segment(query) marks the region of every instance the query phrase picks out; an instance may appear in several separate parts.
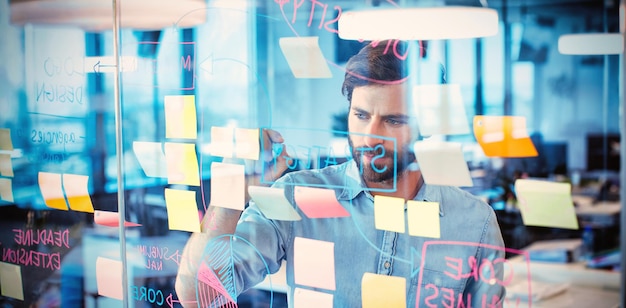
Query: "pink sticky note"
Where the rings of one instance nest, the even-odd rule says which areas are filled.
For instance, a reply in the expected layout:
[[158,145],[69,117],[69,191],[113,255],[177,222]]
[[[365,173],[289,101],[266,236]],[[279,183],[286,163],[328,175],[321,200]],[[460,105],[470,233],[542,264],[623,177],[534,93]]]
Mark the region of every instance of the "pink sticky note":
[[333,308],[333,294],[321,292],[299,288],[295,288],[294,295],[294,307],[303,308]]
[[294,195],[295,201],[297,205],[304,213],[308,218],[321,218],[344,217],[350,216],[349,212],[338,202],[334,190],[330,189],[299,186],[295,187]]
[[101,257],[98,257],[96,261],[96,280],[98,292],[99,295],[121,300],[123,299],[122,276],[122,263],[119,261]]
[[[112,227],[119,227],[119,213],[117,212],[94,210],[94,222],[99,225],[107,226]],[[125,221],[124,226],[130,227],[141,226],[141,224],[134,223]]]
[[243,165],[214,162],[211,165],[211,196],[210,205],[238,210],[243,210],[245,206],[245,169]]
[[199,166],[195,148],[195,144],[189,143],[182,143],[166,142],[164,145],[165,155],[167,163],[168,184],[178,184],[194,186],[200,186]]
[[335,243],[299,237],[294,238],[294,267],[295,283],[307,286],[331,290],[335,290],[335,271],[334,244]]

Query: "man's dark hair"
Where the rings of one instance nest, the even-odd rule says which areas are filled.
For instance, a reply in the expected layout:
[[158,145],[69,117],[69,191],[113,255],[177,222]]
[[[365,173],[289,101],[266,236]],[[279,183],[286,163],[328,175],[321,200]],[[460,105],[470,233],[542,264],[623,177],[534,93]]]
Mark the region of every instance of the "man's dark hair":
[[390,84],[402,82],[407,78],[408,74],[407,58],[408,44],[403,41],[380,41],[370,43],[366,45],[355,55],[350,58],[346,65],[346,71],[342,88],[342,94],[351,102],[353,90],[357,87],[376,84]]

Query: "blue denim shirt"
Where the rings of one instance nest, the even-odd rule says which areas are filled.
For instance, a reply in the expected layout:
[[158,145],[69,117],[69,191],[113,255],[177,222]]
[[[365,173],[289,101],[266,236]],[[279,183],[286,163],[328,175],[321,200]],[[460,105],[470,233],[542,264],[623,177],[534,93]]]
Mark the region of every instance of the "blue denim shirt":
[[[505,294],[503,277],[504,245],[496,217],[491,207],[476,197],[458,188],[423,184],[414,200],[436,202],[440,204],[440,239],[435,239],[376,229],[374,221],[374,198],[362,183],[357,165],[352,160],[345,163],[316,170],[307,170],[288,173],[273,186],[284,188],[286,197],[303,218],[298,221],[280,221],[267,219],[253,202],[243,213],[238,224],[235,236],[246,241],[233,241],[234,283],[237,295],[261,282],[266,274],[278,271],[283,260],[286,260],[289,304],[293,307],[295,287],[307,288],[294,283],[294,238],[301,237],[334,243],[335,271],[335,290],[308,288],[316,291],[332,294],[334,307],[362,307],[361,284],[365,272],[406,278],[406,297],[407,307],[440,307],[450,305],[454,307],[487,307],[500,306]],[[334,187],[337,199],[349,213],[350,217],[330,218],[308,218],[298,209],[294,200],[294,188],[298,186]]]

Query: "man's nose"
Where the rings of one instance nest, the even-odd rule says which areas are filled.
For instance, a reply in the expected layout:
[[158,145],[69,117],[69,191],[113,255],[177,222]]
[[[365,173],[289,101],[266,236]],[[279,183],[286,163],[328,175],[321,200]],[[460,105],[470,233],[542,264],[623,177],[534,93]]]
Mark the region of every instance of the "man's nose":
[[377,145],[382,144],[384,140],[385,139],[381,138],[382,132],[380,124],[375,121],[373,121],[368,124],[364,133],[365,133],[364,139],[365,145],[371,148],[373,148]]

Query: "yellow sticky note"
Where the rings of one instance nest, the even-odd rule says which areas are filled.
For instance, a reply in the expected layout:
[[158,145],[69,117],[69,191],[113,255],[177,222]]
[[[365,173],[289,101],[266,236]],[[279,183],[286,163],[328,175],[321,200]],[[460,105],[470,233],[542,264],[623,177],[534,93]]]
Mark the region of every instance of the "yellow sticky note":
[[195,149],[195,144],[166,142],[164,146],[167,163],[168,184],[178,184],[195,186],[199,186],[200,182],[198,161]]
[[11,151],[13,150],[13,146],[10,131],[11,133],[10,129],[2,128],[0,128],[0,150],[4,150]]
[[283,37],[279,39],[279,45],[295,78],[331,78],[332,74],[329,68],[325,58],[319,46],[319,37],[315,36],[310,37]]
[[317,288],[321,288],[329,290],[335,290],[335,269],[334,246],[334,242],[329,242],[299,237],[294,238],[294,269],[295,283],[301,285]]
[[164,98],[165,119],[166,129],[166,138],[197,139],[197,123],[195,99],[195,95],[169,95]]
[[248,186],[248,192],[253,201],[265,216],[270,219],[290,221],[296,221],[301,220],[301,217],[289,201],[285,196],[284,189],[279,188],[256,186]]
[[388,308],[405,308],[407,304],[406,301],[406,279],[402,277],[375,274],[371,273],[365,273],[362,278],[361,285],[362,308],[379,308],[383,307]]
[[243,165],[214,162],[211,165],[211,196],[210,205],[220,207],[239,210],[243,210],[245,206],[245,169]]
[[211,144],[210,149],[211,155],[215,156],[228,158],[233,157],[234,153],[234,129],[230,127],[224,127],[212,126],[211,129]]
[[426,202],[409,200],[407,203],[407,208],[408,226],[409,234],[413,236],[418,236],[434,238],[440,238],[440,227],[439,204],[438,202]]
[[165,155],[162,148],[162,143],[158,142],[153,142],[135,141],[133,144],[133,151],[146,176],[153,177],[163,178],[167,177],[167,165]]
[[404,233],[406,228],[405,227],[404,206],[405,202],[403,198],[399,198],[386,196],[376,195],[374,199],[375,228],[381,230],[385,230]]
[[571,194],[571,184],[537,180],[518,179],[515,183],[515,188],[518,204],[524,224],[530,226],[539,226],[570,229],[579,229],[578,222]]
[[431,185],[441,185],[465,187],[471,187],[473,184],[468,165],[464,157],[461,143],[455,142],[442,142],[429,140],[427,141],[419,141],[414,144],[414,151],[425,182]]
[[8,178],[0,178],[0,200],[10,202],[14,202],[14,199],[12,185],[12,179]]
[[519,116],[475,116],[473,123],[475,137],[487,157],[533,157],[539,155],[527,132],[526,123],[526,118]]
[[260,140],[259,129],[251,129],[235,128],[235,156],[238,158],[254,160],[258,160],[260,151]]
[[88,191],[88,182],[89,178],[88,176],[72,174],[63,174],[63,185],[67,199],[70,209],[76,211],[92,213],[94,212],[94,210],[90,195]]
[[333,308],[333,294],[322,292],[299,288],[295,288],[294,293],[294,307],[301,308]]
[[1,295],[4,296],[14,298],[20,300],[24,300],[23,287],[21,268],[20,266],[10,263],[0,262],[0,283]]
[[14,176],[11,158],[11,154],[4,154],[0,153],[0,175],[6,177],[12,177]]
[[168,217],[169,230],[177,230],[193,232],[200,232],[200,220],[197,205],[195,191],[180,190],[165,188],[165,198]]
[[422,84],[413,87],[413,96],[414,106],[418,119],[420,135],[428,136],[440,134],[443,135],[456,135],[469,134],[470,130],[466,114],[459,84]]
[[99,295],[119,300],[123,300],[123,288],[122,261],[114,260],[102,257],[98,257],[96,260],[96,281],[98,293]]
[[62,175],[57,173],[39,172],[38,179],[39,187],[45,203],[47,207],[62,210],[68,210],[68,205],[67,205],[62,186]]

